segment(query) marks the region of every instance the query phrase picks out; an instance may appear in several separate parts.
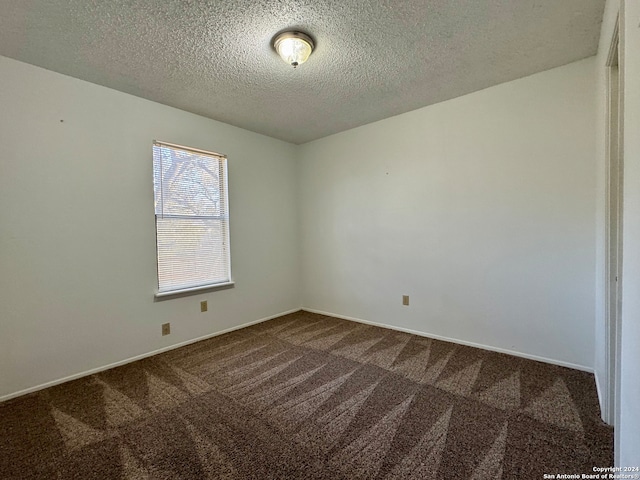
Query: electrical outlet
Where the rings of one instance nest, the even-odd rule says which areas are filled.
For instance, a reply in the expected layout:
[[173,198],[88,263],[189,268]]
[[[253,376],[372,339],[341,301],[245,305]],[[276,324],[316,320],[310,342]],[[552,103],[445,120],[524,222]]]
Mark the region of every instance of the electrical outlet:
[[201,312],[206,312],[208,309],[207,301],[202,301],[201,300],[200,305]]
[[402,303],[404,306],[408,306],[409,304],[409,296],[407,295],[403,295],[402,299]]
[[162,324],[162,334],[163,336],[171,334],[170,333],[170,323],[164,323],[166,324]]

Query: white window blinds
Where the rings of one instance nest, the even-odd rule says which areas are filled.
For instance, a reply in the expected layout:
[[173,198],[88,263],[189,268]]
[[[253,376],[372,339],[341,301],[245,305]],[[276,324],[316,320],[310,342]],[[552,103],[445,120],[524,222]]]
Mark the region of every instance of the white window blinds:
[[162,142],[153,142],[153,163],[158,269],[158,292],[162,293],[230,282],[229,220],[227,186],[227,160],[225,156]]

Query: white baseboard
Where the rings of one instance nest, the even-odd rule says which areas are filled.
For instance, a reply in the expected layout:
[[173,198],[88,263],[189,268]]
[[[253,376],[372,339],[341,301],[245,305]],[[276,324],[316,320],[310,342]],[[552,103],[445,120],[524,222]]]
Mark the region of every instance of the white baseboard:
[[594,375],[598,400],[600,408],[602,420],[607,421],[605,419],[603,398],[603,392],[601,391],[599,379],[598,375],[596,371],[594,371]]
[[593,368],[568,362],[548,358],[506,349],[453,338],[438,335],[391,325],[366,320],[304,307],[301,309],[305,311],[357,322],[403,332],[434,339],[482,349],[511,355],[541,362],[583,371],[590,373],[594,373]]
[[602,421],[609,425],[613,425],[614,419],[612,418],[608,418],[608,412],[605,411],[605,395],[608,393],[602,390],[600,380],[597,371],[594,371],[594,373],[596,388],[600,408],[601,416]]
[[285,315],[302,310],[299,308],[291,310],[266,317],[217,332],[182,342],[145,353],[103,366],[88,370],[48,382],[12,393],[0,397],[0,403],[14,398],[38,391],[43,389],[91,375],[113,368],[137,361],[148,357],[156,355],[178,348],[217,336],[270,320]]

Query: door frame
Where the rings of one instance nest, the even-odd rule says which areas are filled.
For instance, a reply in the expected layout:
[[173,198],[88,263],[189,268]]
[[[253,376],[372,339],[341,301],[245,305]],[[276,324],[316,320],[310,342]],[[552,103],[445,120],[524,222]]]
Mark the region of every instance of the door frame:
[[620,367],[622,280],[622,230],[623,186],[623,106],[623,58],[619,35],[620,23],[620,15],[618,15],[611,41],[606,66],[606,136],[605,229],[605,333],[606,391],[603,408],[603,420],[615,427],[619,425],[620,399]]

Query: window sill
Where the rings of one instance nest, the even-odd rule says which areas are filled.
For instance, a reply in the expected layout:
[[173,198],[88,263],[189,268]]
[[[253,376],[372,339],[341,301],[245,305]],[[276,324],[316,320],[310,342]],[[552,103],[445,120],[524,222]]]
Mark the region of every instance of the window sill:
[[168,297],[183,295],[205,291],[211,291],[229,288],[232,288],[236,283],[232,281],[220,283],[199,286],[181,289],[162,292],[155,292],[154,297],[160,299]]

